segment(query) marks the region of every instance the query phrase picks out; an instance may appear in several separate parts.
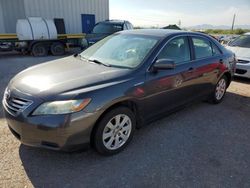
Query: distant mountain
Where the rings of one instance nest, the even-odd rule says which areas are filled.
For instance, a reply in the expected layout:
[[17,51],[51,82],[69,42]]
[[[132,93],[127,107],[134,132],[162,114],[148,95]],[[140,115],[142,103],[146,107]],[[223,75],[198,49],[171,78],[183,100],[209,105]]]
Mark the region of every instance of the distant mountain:
[[[198,25],[194,26],[186,27],[187,29],[198,30],[214,29],[231,29],[231,26],[221,25],[216,26],[208,24],[201,24],[203,25]],[[234,27],[235,29],[239,28],[244,29],[250,29],[250,25],[235,25]]]

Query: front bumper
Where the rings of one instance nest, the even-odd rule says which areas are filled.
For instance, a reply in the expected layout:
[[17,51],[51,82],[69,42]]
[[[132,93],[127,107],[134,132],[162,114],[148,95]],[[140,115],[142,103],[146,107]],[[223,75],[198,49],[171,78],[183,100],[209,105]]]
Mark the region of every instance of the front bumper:
[[236,65],[236,69],[235,76],[245,77],[246,78],[250,78],[250,63],[246,64],[237,63]]
[[16,138],[18,138],[22,143],[26,145],[57,150],[70,151],[79,149],[89,145],[91,132],[94,125],[96,121],[95,114],[82,112],[64,115],[55,115],[37,116],[33,116],[25,117],[21,114],[15,117],[8,112],[4,105],[4,113],[10,130]]

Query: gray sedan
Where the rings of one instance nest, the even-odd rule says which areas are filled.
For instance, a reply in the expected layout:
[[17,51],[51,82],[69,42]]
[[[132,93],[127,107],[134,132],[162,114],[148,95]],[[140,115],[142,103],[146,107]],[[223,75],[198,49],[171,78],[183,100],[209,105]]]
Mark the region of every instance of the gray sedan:
[[221,102],[230,83],[235,69],[235,55],[223,47],[214,39],[204,34],[199,33],[161,29],[163,30],[133,30],[120,32],[107,37],[87,49],[80,54],[31,67],[16,75],[7,86],[3,100],[4,111],[10,130],[23,144],[57,150],[72,150],[80,148],[91,143],[99,153],[107,155],[118,153],[126,147],[133,136],[135,129],[155,119],[166,115],[196,100],[208,100],[216,105]]

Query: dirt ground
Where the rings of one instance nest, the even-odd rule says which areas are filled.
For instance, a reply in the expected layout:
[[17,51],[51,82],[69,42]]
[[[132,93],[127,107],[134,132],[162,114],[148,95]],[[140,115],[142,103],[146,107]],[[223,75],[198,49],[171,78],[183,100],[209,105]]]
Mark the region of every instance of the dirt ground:
[[[250,187],[250,88],[250,80],[237,78],[232,82],[222,103],[218,105],[213,105],[206,103],[198,103],[169,116],[144,127],[136,132],[134,138],[126,150],[116,156],[104,157],[99,155],[91,149],[82,152],[66,153],[57,152],[24,146],[12,135],[8,129],[2,113],[0,113],[0,187],[123,187]],[[11,78],[17,73],[29,66],[56,58],[51,56],[44,58],[37,58],[15,54],[0,55],[0,97],[2,98],[4,89]]]

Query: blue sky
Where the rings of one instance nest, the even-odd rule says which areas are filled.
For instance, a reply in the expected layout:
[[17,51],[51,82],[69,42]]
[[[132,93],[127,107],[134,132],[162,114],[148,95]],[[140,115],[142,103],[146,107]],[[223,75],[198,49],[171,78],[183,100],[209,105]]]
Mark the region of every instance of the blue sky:
[[125,19],[131,21],[134,25],[139,26],[162,26],[170,24],[178,24],[181,20],[181,26],[185,27],[197,25],[201,24],[224,25],[231,25],[234,12],[236,15],[236,25],[250,25],[250,0],[110,0],[110,19]]

